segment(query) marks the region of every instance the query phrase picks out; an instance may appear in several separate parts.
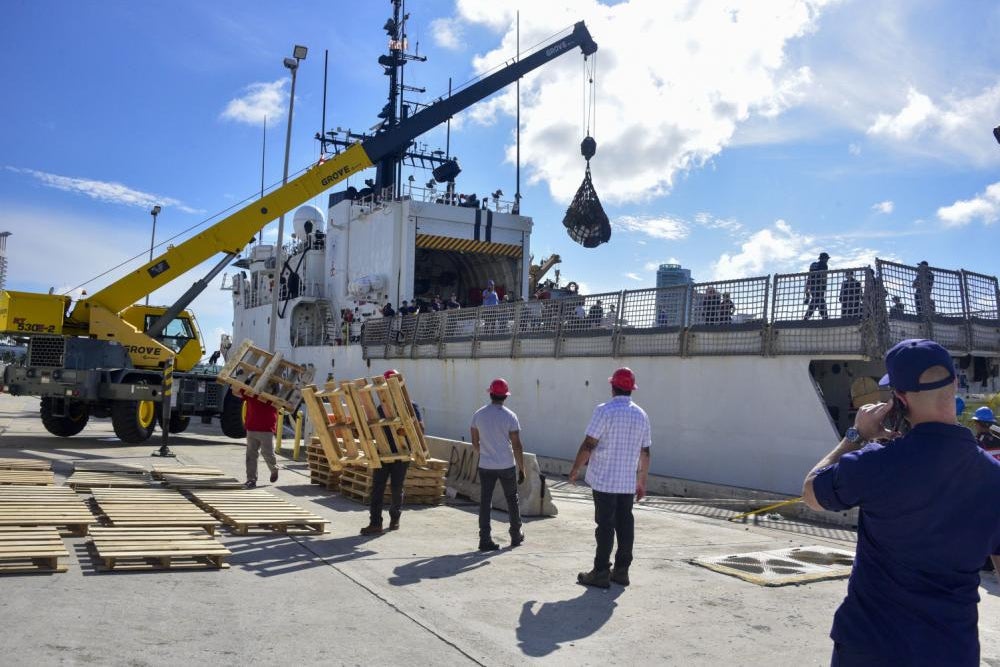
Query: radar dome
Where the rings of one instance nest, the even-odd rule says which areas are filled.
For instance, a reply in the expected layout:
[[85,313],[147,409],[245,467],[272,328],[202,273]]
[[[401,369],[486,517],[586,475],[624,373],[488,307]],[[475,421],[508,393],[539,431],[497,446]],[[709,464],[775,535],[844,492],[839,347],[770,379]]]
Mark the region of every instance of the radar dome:
[[293,218],[293,225],[295,233],[297,239],[305,239],[307,235],[320,231],[325,231],[325,219],[323,214],[318,207],[309,205],[298,207]]

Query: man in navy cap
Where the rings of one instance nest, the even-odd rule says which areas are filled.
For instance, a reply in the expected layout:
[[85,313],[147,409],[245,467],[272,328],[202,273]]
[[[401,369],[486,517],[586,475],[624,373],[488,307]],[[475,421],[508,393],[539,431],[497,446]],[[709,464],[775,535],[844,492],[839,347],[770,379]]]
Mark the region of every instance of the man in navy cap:
[[[949,353],[934,341],[914,339],[897,344],[885,354],[887,373],[879,384],[893,388],[891,401],[862,407],[844,439],[806,475],[803,491],[804,502],[815,510],[842,511],[859,506],[858,545],[846,598],[835,614],[831,636],[834,642],[832,665],[979,665],[978,614],[979,569],[988,554],[1000,551],[1000,464],[978,448],[970,431],[955,422],[956,373]],[[882,424],[895,411],[901,410],[911,429],[901,438]],[[871,442],[877,438],[892,438],[885,445]]]

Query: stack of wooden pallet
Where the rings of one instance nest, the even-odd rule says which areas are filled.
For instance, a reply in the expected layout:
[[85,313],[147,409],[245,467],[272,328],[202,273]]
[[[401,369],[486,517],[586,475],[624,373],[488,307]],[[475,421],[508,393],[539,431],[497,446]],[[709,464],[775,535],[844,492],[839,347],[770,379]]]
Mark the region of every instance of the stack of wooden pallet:
[[323,486],[329,490],[337,490],[339,487],[339,482],[342,470],[338,469],[331,469],[328,460],[318,437],[314,437],[306,450],[311,483]]
[[173,465],[171,466],[154,466],[152,475],[154,479],[162,481],[165,486],[176,489],[209,488],[235,489],[242,487],[242,482],[233,477],[225,475],[223,471],[217,468],[202,466],[189,466]]
[[[436,459],[430,459],[424,465],[412,464],[408,468],[404,486],[404,504],[440,504],[445,496],[445,491],[448,462]],[[351,466],[341,473],[340,494],[365,504],[370,502],[373,482],[371,469]],[[387,484],[384,494],[385,500],[391,497],[391,485]]]
[[273,353],[254,346],[252,340],[244,340],[228,360],[218,376],[218,381],[230,385],[234,391],[254,397],[261,401],[290,412],[294,411],[302,400],[301,388],[312,381],[314,370],[310,367],[293,363],[283,359],[280,353]]

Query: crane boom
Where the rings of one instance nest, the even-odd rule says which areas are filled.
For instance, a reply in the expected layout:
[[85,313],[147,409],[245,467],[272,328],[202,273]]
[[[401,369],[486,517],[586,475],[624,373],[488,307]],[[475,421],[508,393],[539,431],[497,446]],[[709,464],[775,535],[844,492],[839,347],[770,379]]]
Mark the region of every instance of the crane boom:
[[87,329],[93,305],[115,314],[220,252],[237,253],[252,239],[256,232],[270,222],[350,176],[372,166],[386,155],[406,147],[412,140],[463,110],[503,88],[526,74],[579,46],[585,57],[597,51],[597,45],[582,21],[575,24],[570,34],[540,47],[535,51],[452,95],[440,100],[401,122],[394,128],[354,145],[325,162],[318,164],[290,182],[155,258],[143,266],[77,303],[65,323],[71,328]]

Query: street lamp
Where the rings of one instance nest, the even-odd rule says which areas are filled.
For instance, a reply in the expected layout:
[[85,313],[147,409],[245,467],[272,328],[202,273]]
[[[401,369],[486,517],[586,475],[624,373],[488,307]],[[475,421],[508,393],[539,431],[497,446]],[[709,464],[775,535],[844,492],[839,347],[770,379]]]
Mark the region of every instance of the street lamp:
[[[153,219],[151,240],[149,254],[149,261],[151,262],[153,258],[153,252],[155,241],[155,233],[157,217],[162,210],[160,205],[154,205],[150,212]],[[145,305],[149,306],[149,295],[147,294],[145,298]]]
[[[308,48],[300,45],[295,45],[293,49],[293,57],[283,59],[283,65],[291,71],[291,85],[286,136],[283,177],[283,185],[287,184],[289,164],[290,147],[297,71],[300,61],[306,58]],[[274,352],[276,347],[278,301],[277,297],[280,291],[279,277],[283,266],[283,237],[285,213],[279,217],[278,233],[275,256],[276,260],[275,271],[275,281],[272,290],[272,297],[269,333],[269,351]]]

